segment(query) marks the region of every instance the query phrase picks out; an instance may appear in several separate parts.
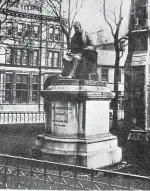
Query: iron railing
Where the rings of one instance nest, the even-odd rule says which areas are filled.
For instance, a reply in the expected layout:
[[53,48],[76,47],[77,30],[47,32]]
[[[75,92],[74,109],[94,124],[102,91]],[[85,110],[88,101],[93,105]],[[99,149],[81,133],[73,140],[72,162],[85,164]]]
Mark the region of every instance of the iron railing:
[[45,113],[43,112],[1,112],[0,115],[0,124],[21,124],[36,123],[45,123]]
[[110,171],[107,170],[91,169],[84,167],[77,166],[46,161],[26,158],[12,156],[0,154],[0,189],[34,189],[69,190],[105,190],[133,190],[137,189],[146,190],[150,190],[150,178],[148,177]]

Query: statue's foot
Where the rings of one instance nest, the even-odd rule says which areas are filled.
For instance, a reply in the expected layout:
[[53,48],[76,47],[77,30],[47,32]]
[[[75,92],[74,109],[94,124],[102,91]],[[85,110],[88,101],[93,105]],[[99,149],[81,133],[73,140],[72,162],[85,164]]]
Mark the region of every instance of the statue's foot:
[[67,76],[62,76],[62,78],[67,79],[73,79],[75,77],[71,75]]
[[73,79],[75,77],[71,75],[70,75],[66,77],[69,79]]

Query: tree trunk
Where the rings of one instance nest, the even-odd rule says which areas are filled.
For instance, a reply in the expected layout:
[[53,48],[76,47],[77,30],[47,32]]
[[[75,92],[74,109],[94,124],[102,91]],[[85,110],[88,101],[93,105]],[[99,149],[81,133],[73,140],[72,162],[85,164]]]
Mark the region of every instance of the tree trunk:
[[67,49],[70,50],[71,44],[70,40],[70,36],[66,36],[67,44]]
[[120,56],[120,52],[119,47],[118,40],[116,40],[114,41],[115,53],[116,53],[115,58],[115,64],[114,79],[114,90],[115,96],[113,102],[113,129],[117,129],[118,127],[118,86],[119,72],[119,68]]

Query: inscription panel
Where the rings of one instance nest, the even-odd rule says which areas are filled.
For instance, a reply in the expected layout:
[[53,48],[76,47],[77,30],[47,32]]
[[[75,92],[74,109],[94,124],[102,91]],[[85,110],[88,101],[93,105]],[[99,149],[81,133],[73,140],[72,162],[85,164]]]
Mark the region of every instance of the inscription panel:
[[60,134],[59,133],[63,134],[68,133],[76,133],[77,127],[77,119],[76,104],[72,103],[73,102],[61,101],[53,101],[52,104],[52,130],[55,134],[56,133]]

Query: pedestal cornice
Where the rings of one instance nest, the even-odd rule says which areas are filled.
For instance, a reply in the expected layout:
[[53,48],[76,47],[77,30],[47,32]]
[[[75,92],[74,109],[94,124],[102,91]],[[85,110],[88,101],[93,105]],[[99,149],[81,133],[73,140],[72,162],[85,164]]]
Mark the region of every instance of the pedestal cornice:
[[114,97],[114,93],[110,91],[108,87],[100,85],[100,83],[96,81],[88,80],[69,79],[59,79],[45,90],[41,92],[42,97],[46,98],[49,100],[62,99],[66,99],[70,100],[75,99],[81,100],[86,99],[101,99],[105,98],[106,99],[110,99]]

